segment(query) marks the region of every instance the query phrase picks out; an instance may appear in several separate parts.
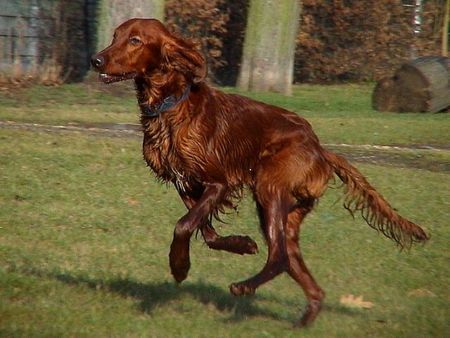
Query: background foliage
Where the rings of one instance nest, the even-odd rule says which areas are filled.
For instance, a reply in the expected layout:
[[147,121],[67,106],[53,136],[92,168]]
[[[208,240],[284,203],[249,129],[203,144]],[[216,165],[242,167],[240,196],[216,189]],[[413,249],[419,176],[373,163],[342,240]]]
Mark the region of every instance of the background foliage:
[[404,7],[406,1],[392,0],[366,1],[323,0],[303,0],[303,9],[300,28],[297,43],[297,53],[295,69],[295,77],[297,82],[334,82],[344,80],[377,80],[392,73],[399,65],[415,57],[429,55],[440,55],[440,43],[444,1],[438,0],[425,2],[422,13],[422,22],[420,32],[414,33],[414,14],[413,7]]
[[209,75],[211,79],[219,83],[228,84],[233,84],[236,80],[241,58],[248,5],[248,0],[226,1],[228,0],[194,0],[190,1],[168,0],[166,3],[166,22],[171,30],[179,34],[190,38],[197,43],[208,60]]
[[[445,0],[425,0],[422,12],[421,32],[414,34],[414,8],[404,6],[409,1],[393,0],[366,1],[324,0],[302,0],[302,5],[295,63],[295,82],[327,82],[375,80],[390,74],[401,64],[414,57],[440,54],[441,32]],[[166,4],[166,20],[174,30],[198,40],[209,60],[210,76],[219,83],[233,85],[236,79],[236,72],[240,65],[243,39],[248,5],[248,0],[227,1],[223,0],[177,0],[168,0]]]
[[[295,63],[295,82],[327,82],[376,80],[392,72],[400,64],[413,58],[428,55],[440,55],[445,4],[445,0],[423,0],[420,30],[414,32],[414,0],[351,1],[341,0],[299,0],[302,5]],[[118,1],[114,0],[22,0],[8,3],[0,11],[0,46],[3,51],[0,55],[0,81],[8,80],[3,71],[3,65],[8,64],[9,77],[16,81],[36,80],[41,83],[57,83],[82,80],[89,68],[89,56],[109,43],[114,25],[128,17],[162,17],[163,0]],[[210,79],[221,85],[235,85],[241,61],[249,0],[165,0],[165,20],[172,30],[197,42],[208,60]],[[21,47],[30,42],[30,36],[35,36],[39,50],[28,68],[30,53]],[[32,14],[28,13],[33,8],[38,8]],[[269,26],[277,22],[267,22]]]

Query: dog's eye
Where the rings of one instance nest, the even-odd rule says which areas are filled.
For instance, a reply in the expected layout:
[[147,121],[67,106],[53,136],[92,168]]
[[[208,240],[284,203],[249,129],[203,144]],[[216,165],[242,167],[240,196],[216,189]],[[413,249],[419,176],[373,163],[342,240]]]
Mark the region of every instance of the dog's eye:
[[131,44],[136,46],[141,44],[142,42],[139,37],[135,36],[134,36],[130,38],[129,37],[129,41]]

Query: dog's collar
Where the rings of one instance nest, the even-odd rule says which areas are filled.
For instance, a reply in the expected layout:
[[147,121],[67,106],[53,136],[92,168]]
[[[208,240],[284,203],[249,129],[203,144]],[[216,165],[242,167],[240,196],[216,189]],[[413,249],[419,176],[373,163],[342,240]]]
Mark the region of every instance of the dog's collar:
[[166,111],[174,107],[178,104],[187,99],[190,93],[190,85],[188,85],[181,96],[177,98],[174,94],[167,97],[160,103],[155,105],[147,104],[140,104],[141,110],[144,115],[149,117],[153,117],[157,116]]

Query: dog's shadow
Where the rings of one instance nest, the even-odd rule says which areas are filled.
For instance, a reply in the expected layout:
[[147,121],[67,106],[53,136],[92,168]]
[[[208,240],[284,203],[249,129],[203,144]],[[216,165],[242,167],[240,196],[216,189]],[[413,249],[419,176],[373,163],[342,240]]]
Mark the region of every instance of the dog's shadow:
[[[68,273],[58,273],[50,276],[61,282],[78,286],[85,286],[97,290],[103,290],[107,292],[115,293],[127,298],[131,297],[137,300],[139,309],[146,313],[150,313],[157,307],[178,299],[187,294],[203,304],[208,305],[212,305],[217,309],[223,312],[229,312],[230,316],[226,321],[240,321],[246,318],[259,316],[266,317],[277,320],[291,321],[295,318],[289,318],[266,308],[257,305],[255,301],[255,297],[234,297],[229,292],[211,284],[203,282],[192,283],[188,282],[178,285],[173,282],[144,283],[127,278],[120,277],[107,280],[97,279],[92,279],[81,276],[74,276]],[[275,301],[275,299],[267,299],[263,296],[257,296],[261,300]]]
[[[137,301],[139,310],[145,313],[151,313],[155,308],[168,303],[174,300],[181,299],[183,295],[189,295],[204,305],[211,305],[220,311],[231,313],[224,321],[235,322],[242,321],[250,317],[263,317],[293,323],[299,318],[295,310],[298,306],[295,302],[266,294],[253,297],[234,297],[228,291],[211,284],[200,281],[195,283],[188,282],[178,285],[173,282],[166,282],[143,283],[128,277],[117,277],[105,280],[74,275],[68,272],[47,272],[31,268],[21,272],[41,277],[54,279],[60,282],[75,286],[83,286],[93,289],[117,294],[125,298],[133,298]],[[335,305],[328,304],[324,306],[324,310],[337,313],[341,315],[354,316],[359,313],[340,305]],[[267,303],[281,303],[293,311],[289,315],[285,311],[277,312],[268,308]]]

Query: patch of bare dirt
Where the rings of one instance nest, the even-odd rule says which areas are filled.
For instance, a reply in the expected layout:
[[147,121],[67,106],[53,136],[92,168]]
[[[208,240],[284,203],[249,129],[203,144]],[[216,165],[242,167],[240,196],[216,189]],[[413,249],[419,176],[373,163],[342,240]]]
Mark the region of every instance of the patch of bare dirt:
[[[411,168],[421,169],[436,172],[450,172],[450,162],[428,157],[423,154],[423,149],[429,152],[442,151],[449,149],[445,146],[429,145],[418,145],[414,148],[411,144],[407,147],[401,148],[397,146],[389,150],[385,149],[380,149],[374,148],[370,149],[366,147],[362,148],[357,146],[351,147],[352,146],[326,145],[327,148],[345,157],[349,160],[355,162],[367,163],[379,165],[388,165],[396,167]],[[422,149],[422,153],[418,151]]]
[[[349,159],[350,161],[380,165],[387,165],[397,167],[421,169],[436,172],[450,172],[450,162],[425,155],[429,152],[430,154],[441,151],[450,151],[450,145],[439,145],[413,144],[405,146],[395,145],[385,145],[381,146],[373,145],[323,144],[326,148]],[[0,128],[44,131],[47,132],[80,132],[99,136],[122,137],[129,137],[138,138],[142,137],[141,125],[136,124],[124,124],[96,123],[86,124],[72,123],[64,125],[47,125],[32,123],[26,123],[11,121],[0,121]]]

